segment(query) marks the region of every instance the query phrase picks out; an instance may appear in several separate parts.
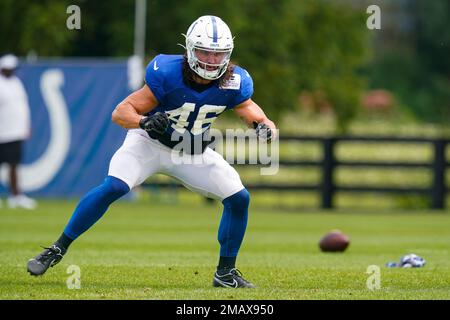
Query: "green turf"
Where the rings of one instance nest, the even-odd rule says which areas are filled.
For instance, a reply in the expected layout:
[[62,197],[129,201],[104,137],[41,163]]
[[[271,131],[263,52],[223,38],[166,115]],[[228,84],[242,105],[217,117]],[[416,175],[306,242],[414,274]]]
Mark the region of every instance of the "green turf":
[[[319,211],[303,212],[284,212],[274,209],[252,207],[247,233],[238,261],[238,268],[259,288],[243,290],[211,288],[212,277],[218,258],[217,228],[220,220],[220,205],[176,204],[117,202],[101,221],[76,241],[60,264],[51,269],[42,277],[31,277],[26,272],[26,261],[41,251],[40,245],[49,245],[59,235],[69,218],[75,202],[41,201],[38,210],[30,211],[0,209],[0,299],[450,299],[450,213],[422,212],[411,213],[386,211],[378,213],[340,211],[329,213]],[[343,230],[351,237],[351,245],[344,254],[325,254],[318,250],[317,241],[327,231],[336,228]],[[388,261],[398,260],[401,255],[412,252],[422,256],[427,260],[427,266],[416,269],[388,269],[383,266]],[[369,276],[366,272],[368,265],[378,265],[381,269],[381,289],[371,291],[365,286]],[[66,272],[71,264],[81,268],[81,289],[68,289],[66,281],[69,276]]]

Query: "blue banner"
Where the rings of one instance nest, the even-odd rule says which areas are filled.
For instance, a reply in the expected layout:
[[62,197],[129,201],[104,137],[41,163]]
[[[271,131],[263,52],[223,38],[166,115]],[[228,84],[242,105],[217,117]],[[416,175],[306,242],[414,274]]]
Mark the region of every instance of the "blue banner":
[[[129,94],[128,83],[127,60],[112,61],[92,60],[59,60],[20,65],[17,75],[22,81],[27,92],[31,111],[32,135],[25,145],[23,161],[19,171],[20,185],[23,192],[40,197],[74,197],[83,195],[89,190],[102,182],[108,171],[109,162],[113,154],[121,145],[126,134],[126,130],[111,122],[111,114],[116,105]],[[3,171],[2,180],[6,177]]]

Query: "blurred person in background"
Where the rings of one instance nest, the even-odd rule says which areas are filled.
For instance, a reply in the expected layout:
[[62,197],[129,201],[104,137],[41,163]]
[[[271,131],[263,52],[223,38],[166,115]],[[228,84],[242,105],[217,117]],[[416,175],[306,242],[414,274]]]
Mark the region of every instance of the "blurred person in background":
[[[19,188],[18,173],[17,168],[22,159],[22,150],[23,142],[29,138],[31,133],[30,120],[30,113],[27,95],[23,85],[19,78],[14,75],[15,71],[19,64],[19,59],[10,53],[0,58],[0,165],[6,163],[9,167],[9,196],[7,200],[8,207],[13,208],[35,209],[36,205],[36,201],[21,193]],[[0,207],[2,204],[0,199]]]

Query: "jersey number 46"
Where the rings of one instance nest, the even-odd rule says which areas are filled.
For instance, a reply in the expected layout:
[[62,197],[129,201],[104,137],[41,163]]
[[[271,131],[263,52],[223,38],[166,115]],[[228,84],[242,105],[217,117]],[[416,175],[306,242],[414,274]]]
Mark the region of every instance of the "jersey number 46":
[[[192,127],[189,131],[194,135],[201,134],[213,123],[219,114],[225,110],[226,106],[221,106],[205,104],[199,108],[198,113],[193,123]],[[183,134],[190,126],[190,122],[188,118],[192,112],[195,112],[195,104],[193,103],[186,102],[179,108],[167,111],[166,112],[171,120],[173,121],[172,128],[181,134]]]

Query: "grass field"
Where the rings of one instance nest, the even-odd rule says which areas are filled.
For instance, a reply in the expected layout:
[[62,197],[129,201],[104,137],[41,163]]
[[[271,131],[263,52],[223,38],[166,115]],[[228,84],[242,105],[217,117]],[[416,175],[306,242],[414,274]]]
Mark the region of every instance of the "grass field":
[[[118,202],[112,206],[103,219],[74,243],[63,260],[41,277],[30,277],[26,271],[26,261],[41,251],[40,245],[49,245],[58,237],[69,218],[75,202],[41,201],[38,211],[27,211],[0,209],[0,299],[225,299],[296,299],[450,299],[450,213],[422,212],[324,212],[320,211],[284,212],[275,209],[252,207],[246,236],[238,261],[238,267],[258,288],[251,290],[218,289],[211,286],[213,273],[218,259],[218,244],[216,238],[221,209],[219,204],[210,206],[200,203],[178,204]],[[351,245],[344,254],[326,254],[319,251],[317,242],[324,233],[338,227],[351,237]],[[428,261],[424,268],[410,269],[389,269],[383,266],[387,261],[398,261],[401,255],[412,252],[422,256]],[[379,265],[381,270],[381,290],[369,290],[365,284],[369,276],[366,272],[369,265]],[[68,289],[66,281],[70,275],[66,271],[71,264],[80,267],[81,289]]]

